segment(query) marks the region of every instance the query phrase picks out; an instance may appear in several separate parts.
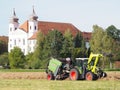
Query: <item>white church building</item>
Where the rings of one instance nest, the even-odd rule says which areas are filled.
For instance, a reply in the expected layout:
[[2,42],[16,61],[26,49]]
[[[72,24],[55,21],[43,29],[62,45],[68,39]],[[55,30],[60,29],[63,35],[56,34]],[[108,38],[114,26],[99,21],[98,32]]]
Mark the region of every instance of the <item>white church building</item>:
[[[9,26],[9,30],[8,37],[9,35],[8,48],[8,52],[12,51],[10,50],[12,49],[17,46],[17,47],[21,48],[22,52],[26,55],[30,52],[34,52],[36,41],[36,32],[37,34],[38,30],[41,30],[45,35],[47,34],[49,30],[58,30],[63,33],[67,30],[69,29],[74,36],[77,35],[75,34],[81,31],[78,29],[73,25],[69,23],[65,23],[53,22],[40,21],[38,20],[38,16],[36,14],[34,10],[34,9],[33,7],[33,11],[29,18],[24,23],[19,25],[19,21],[18,23],[19,18],[16,15],[15,10],[13,10],[13,15],[10,19]],[[83,32],[82,31],[83,36],[86,40],[86,41],[90,39],[91,35],[91,33]]]

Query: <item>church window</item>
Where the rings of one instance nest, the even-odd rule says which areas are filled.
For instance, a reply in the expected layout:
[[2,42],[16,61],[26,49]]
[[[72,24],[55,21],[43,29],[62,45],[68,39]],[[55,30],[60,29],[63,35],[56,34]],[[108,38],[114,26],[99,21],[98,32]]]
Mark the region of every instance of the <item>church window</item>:
[[23,45],[25,45],[25,39],[23,39]]
[[12,31],[12,28],[10,26],[10,31]]
[[31,31],[31,27],[30,25],[30,29]]
[[16,45],[16,40],[14,40],[14,45]]
[[35,40],[33,40],[33,44],[35,44]]
[[35,25],[35,31],[37,29]]
[[10,44],[10,48],[12,48],[12,44]]
[[17,29],[15,26],[15,31]]
[[29,51],[31,52],[31,47],[29,47]]
[[31,44],[31,40],[30,39],[29,44]]
[[20,42],[21,42],[20,38],[19,41]]

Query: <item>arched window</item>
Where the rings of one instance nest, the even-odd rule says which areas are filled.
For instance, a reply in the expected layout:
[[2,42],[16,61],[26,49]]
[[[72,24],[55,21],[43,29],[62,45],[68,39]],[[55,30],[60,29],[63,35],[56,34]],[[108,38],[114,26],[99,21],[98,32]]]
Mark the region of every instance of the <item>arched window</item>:
[[15,31],[17,29],[15,26]]
[[16,40],[14,40],[14,45],[16,45]]
[[36,30],[37,29],[35,25],[34,29]]
[[12,31],[12,28],[10,26],[10,31]]
[[25,45],[25,39],[23,39],[23,45]]
[[31,31],[31,27],[30,25],[30,29]]
[[12,48],[12,44],[10,44],[10,48]]

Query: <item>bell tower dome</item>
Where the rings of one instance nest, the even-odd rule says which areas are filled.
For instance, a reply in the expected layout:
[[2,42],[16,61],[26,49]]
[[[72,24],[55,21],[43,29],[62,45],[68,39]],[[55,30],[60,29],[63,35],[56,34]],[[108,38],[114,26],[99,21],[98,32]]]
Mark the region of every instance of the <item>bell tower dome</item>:
[[13,10],[13,15],[14,16],[10,17],[9,26],[9,34],[13,32],[17,29],[19,25],[18,20],[19,20],[16,15],[15,8]]
[[27,36],[31,37],[34,33],[38,31],[38,19],[37,21],[38,17],[35,12],[34,7],[33,5],[33,10],[31,15],[30,15],[28,23],[29,27],[29,32],[28,33],[29,35]]
[[29,21],[37,21],[38,17],[35,12],[34,7],[33,5],[33,11],[31,15],[30,16]]

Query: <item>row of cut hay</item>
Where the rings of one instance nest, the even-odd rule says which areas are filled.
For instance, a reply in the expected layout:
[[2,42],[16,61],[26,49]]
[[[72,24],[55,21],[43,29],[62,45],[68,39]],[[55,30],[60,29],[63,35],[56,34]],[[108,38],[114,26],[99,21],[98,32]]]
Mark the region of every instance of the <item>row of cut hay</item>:
[[46,73],[42,72],[4,72],[0,73],[0,79],[46,79]]
[[[45,72],[0,72],[0,79],[47,79],[46,76],[47,76]],[[98,80],[120,80],[120,72],[116,71],[109,71],[111,72],[107,72],[107,77],[106,78],[102,78]],[[65,80],[70,80],[68,78]]]

